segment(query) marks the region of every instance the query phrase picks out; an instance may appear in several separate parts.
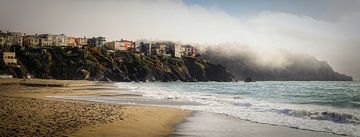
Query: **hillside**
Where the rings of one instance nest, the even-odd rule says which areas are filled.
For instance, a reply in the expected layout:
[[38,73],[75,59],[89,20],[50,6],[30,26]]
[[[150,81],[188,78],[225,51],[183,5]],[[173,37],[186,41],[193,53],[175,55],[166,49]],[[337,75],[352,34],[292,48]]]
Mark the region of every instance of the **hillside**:
[[[74,80],[81,79],[107,81],[161,81],[165,82],[170,81],[233,81],[233,77],[223,66],[212,64],[201,59],[193,58],[174,58],[162,56],[145,56],[134,53],[122,52],[109,53],[103,50],[96,48],[88,48],[84,49],[74,48],[66,48],[54,47],[42,49],[37,49],[33,48],[27,49],[22,49],[18,47],[15,48],[17,57],[22,67],[21,69],[16,71],[19,78],[22,75],[27,73],[37,78],[44,78],[63,79]],[[4,65],[2,60],[0,68],[2,72],[11,72]]]

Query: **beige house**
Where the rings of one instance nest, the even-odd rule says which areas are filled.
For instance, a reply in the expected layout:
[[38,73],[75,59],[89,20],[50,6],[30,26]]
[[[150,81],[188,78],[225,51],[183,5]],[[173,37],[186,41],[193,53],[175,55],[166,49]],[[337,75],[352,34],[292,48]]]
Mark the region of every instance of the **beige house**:
[[40,36],[39,34],[40,40],[40,45],[43,46],[65,46],[67,45],[66,40],[66,36],[63,34],[56,35],[48,34],[41,34]]
[[58,34],[60,35],[53,35],[53,45],[56,46],[67,46],[66,37],[66,35],[62,34]]
[[66,42],[67,44],[66,45],[71,47],[75,47],[76,45],[75,37],[66,37]]
[[32,46],[30,47],[36,46],[40,46],[40,38],[36,35],[27,35],[23,37],[23,46]]
[[0,46],[1,46],[5,45],[6,41],[5,37],[1,36],[0,37]]
[[124,43],[120,41],[111,41],[113,42],[109,42],[105,43],[105,47],[108,49],[118,51],[126,51],[126,47]]
[[23,42],[22,40],[22,36],[9,36],[8,39],[8,45],[17,45],[22,46]]
[[40,39],[40,46],[52,46],[53,44],[53,36],[50,34],[41,34],[39,35]]
[[5,64],[9,66],[16,67],[17,65],[17,60],[15,54],[15,52],[3,52],[3,59]]
[[163,56],[166,54],[166,49],[167,45],[161,44],[159,45],[154,45],[152,48],[153,51],[151,52],[156,55]]
[[172,48],[173,52],[173,57],[180,58],[184,55],[185,50],[181,45],[177,44],[176,44],[172,47],[173,49]]
[[87,38],[83,37],[85,38],[75,38],[75,42],[77,46],[86,46],[87,44]]
[[10,31],[4,32],[0,31],[0,45],[4,45],[8,46],[17,45],[22,46],[22,33],[18,32],[8,32]]

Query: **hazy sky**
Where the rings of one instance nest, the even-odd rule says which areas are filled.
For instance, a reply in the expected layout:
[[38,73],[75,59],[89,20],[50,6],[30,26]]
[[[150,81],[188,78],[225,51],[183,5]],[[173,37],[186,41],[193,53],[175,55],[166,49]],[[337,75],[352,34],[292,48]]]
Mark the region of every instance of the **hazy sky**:
[[283,49],[298,53],[312,55],[321,60],[326,60],[336,71],[360,78],[360,0],[243,0],[173,0],[169,1],[105,0],[0,0],[0,29],[30,33],[62,33],[75,36],[106,36],[110,40],[125,38],[133,40],[140,39],[155,39],[181,41],[188,43],[205,43],[212,44],[216,43],[233,42],[250,46],[263,51],[269,51]]

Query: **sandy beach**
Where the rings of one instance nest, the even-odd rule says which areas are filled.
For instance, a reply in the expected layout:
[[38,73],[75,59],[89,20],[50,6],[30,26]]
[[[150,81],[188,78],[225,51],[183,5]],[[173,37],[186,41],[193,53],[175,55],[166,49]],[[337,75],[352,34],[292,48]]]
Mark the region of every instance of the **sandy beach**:
[[[150,105],[162,106],[161,104],[167,106],[182,105],[197,105],[195,104],[184,104],[184,102],[154,101],[148,100],[137,94],[119,91],[117,87],[111,88],[112,83],[103,83],[87,81],[55,80],[32,79],[24,81],[21,79],[12,79],[8,80],[0,79],[0,136],[62,136],[81,137],[85,136],[100,137],[116,137],[120,136],[137,137],[160,137],[164,136],[179,137],[187,136],[206,137],[220,137],[224,136],[233,137],[243,136],[250,137],[286,137],[290,136],[299,137],[306,137],[310,136],[323,137],[338,137],[342,136],[329,133],[295,129],[283,126],[277,126],[246,121],[233,117],[220,114],[198,111],[183,110],[178,107],[155,107]],[[69,99],[55,98],[62,96],[85,96],[108,97],[114,97],[115,101],[111,103],[105,103],[90,101],[81,101],[78,99]],[[125,105],[125,102],[132,102],[138,105]]]
[[[82,89],[81,87],[90,85],[97,86],[99,83],[88,81],[54,80],[30,79],[24,81],[21,79],[0,79],[0,132],[0,136],[91,136],[119,136],[123,135],[130,136],[165,136],[171,134],[174,130],[174,125],[182,121],[191,112],[186,110],[171,108],[136,106],[129,106],[100,103],[64,100],[60,100],[46,97],[48,96],[63,95],[61,96],[82,95],[107,94],[107,91],[101,90],[92,90]],[[128,94],[123,95],[128,97]]]

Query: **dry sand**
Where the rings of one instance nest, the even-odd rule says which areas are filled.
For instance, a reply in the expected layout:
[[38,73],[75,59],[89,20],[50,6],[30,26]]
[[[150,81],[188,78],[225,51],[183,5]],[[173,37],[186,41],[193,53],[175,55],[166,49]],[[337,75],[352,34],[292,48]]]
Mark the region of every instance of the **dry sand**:
[[170,134],[175,130],[173,126],[183,120],[190,112],[185,110],[170,108],[135,106],[127,106],[88,102],[74,101],[54,100],[45,96],[66,95],[78,95],[101,94],[107,94],[107,91],[97,90],[89,90],[80,88],[86,85],[95,85],[99,83],[87,81],[55,80],[29,79],[25,81],[21,79],[0,79],[0,136],[127,136],[131,137],[144,136],[165,136]]
[[96,124],[107,123],[122,119],[123,111],[123,107],[119,105],[102,104],[74,102],[57,101],[20,97],[12,97],[0,96],[0,136],[63,136],[84,127]]

